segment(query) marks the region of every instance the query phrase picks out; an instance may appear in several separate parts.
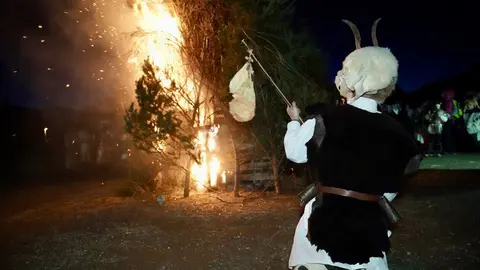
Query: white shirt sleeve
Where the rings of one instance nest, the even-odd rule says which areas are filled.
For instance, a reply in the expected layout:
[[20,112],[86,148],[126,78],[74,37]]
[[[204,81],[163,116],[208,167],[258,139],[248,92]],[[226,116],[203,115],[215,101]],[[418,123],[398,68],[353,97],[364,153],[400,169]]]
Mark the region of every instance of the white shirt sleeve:
[[307,158],[307,150],[306,143],[312,138],[314,133],[316,120],[314,119],[309,119],[301,125],[298,121],[293,121],[289,122],[287,126],[287,130],[286,134],[284,138],[284,146],[287,159],[288,159],[296,163],[306,163],[308,159]]

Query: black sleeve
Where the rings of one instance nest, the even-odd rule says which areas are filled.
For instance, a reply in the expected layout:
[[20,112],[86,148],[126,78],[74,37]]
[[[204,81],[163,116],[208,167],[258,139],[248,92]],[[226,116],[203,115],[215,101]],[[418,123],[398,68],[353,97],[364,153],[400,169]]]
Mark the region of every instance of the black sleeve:
[[417,155],[411,158],[407,164],[404,174],[407,176],[411,175],[417,172],[423,159],[423,155],[421,154],[417,154]]
[[322,116],[319,114],[315,114],[317,115],[312,115],[306,118],[309,119],[315,119],[315,128],[313,136],[311,140],[311,143],[318,149],[321,145],[326,135],[326,131],[324,122]]
[[318,176],[318,171],[317,167],[314,162],[317,158],[318,153],[321,146],[326,135],[326,131],[325,126],[323,119],[321,115],[318,114],[307,117],[307,119],[315,119],[316,123],[315,124],[315,128],[314,133],[311,140],[307,144],[307,154],[308,162],[307,168],[308,176],[312,182],[317,182],[320,180]]

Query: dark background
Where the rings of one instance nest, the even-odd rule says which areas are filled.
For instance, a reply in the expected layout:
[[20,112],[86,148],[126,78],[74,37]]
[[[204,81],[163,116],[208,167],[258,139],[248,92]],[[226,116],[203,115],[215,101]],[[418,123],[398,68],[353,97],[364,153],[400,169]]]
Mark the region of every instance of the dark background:
[[399,78],[399,87],[407,92],[414,91],[426,84],[445,78],[467,72],[480,62],[480,57],[477,52],[476,34],[480,25],[478,21],[475,6],[464,0],[451,2],[447,4],[431,1],[326,1],[304,0],[299,2],[298,17],[304,20],[325,54],[329,69],[329,75],[332,80],[341,67],[341,63],[346,55],[354,49],[354,41],[353,36],[348,26],[341,22],[342,19],[348,19],[357,25],[362,35],[362,46],[371,45],[370,30],[375,19],[381,17],[382,21],[378,24],[377,33],[378,39],[381,46],[389,47],[397,57],[400,63]]
[[[340,1],[298,0],[297,5],[297,26],[308,30],[315,38],[324,55],[327,64],[329,77],[332,81],[345,56],[354,49],[353,36],[348,26],[340,21],[347,18],[358,25],[363,37],[362,45],[366,46],[371,44],[370,31],[373,21],[379,17],[383,18],[378,27],[378,37],[381,45],[390,48],[400,61],[399,87],[406,92],[412,92],[429,83],[470,71],[480,60],[480,56],[475,50],[478,45],[476,38],[479,25],[475,6],[468,1],[460,0],[448,5],[431,1]],[[87,39],[77,25],[64,22],[59,26],[58,19],[65,10],[73,10],[73,1],[33,0],[7,2],[1,12],[2,48],[0,59],[2,102],[35,107],[53,106],[72,107],[91,107],[101,102],[111,102],[111,93],[103,90],[101,85],[83,82],[88,78],[77,73],[83,72],[81,65],[98,65],[98,56],[93,49],[86,54],[78,53],[85,44],[78,40]],[[55,67],[55,72],[46,73],[47,66]],[[82,23],[93,19],[83,16],[80,21]],[[72,84],[71,88],[65,89],[66,82]],[[47,41],[43,44],[39,43],[40,38]],[[82,81],[83,87],[79,86],[78,80]],[[27,40],[21,39],[24,35],[28,36]],[[43,29],[38,29],[38,25],[42,25]]]

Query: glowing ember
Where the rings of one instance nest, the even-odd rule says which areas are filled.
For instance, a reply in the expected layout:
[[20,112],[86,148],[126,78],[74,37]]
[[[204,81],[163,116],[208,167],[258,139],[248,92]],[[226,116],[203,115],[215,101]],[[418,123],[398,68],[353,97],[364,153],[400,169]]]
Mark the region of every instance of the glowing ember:
[[47,140],[47,135],[48,127],[45,127],[44,130],[44,136],[46,142]]

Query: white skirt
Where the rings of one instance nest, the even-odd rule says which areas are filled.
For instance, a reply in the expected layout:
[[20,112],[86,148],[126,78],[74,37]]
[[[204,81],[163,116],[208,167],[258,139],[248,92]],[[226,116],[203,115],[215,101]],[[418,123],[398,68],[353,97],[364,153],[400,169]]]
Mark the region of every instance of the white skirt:
[[[357,264],[353,265],[341,263],[333,263],[328,253],[324,250],[317,251],[315,246],[312,245],[307,238],[308,226],[308,218],[310,217],[312,210],[312,205],[315,199],[315,197],[306,204],[304,212],[297,225],[295,233],[289,261],[289,268],[293,269],[298,266],[303,265],[310,269],[316,269],[321,265],[330,265],[346,269],[354,270],[358,269],[377,270],[389,270],[385,252],[383,258],[376,257],[372,257],[368,263],[364,264]],[[391,193],[384,195],[390,202],[397,195]],[[389,230],[388,234],[389,238],[391,234]],[[311,265],[317,265],[318,267],[314,266]]]

